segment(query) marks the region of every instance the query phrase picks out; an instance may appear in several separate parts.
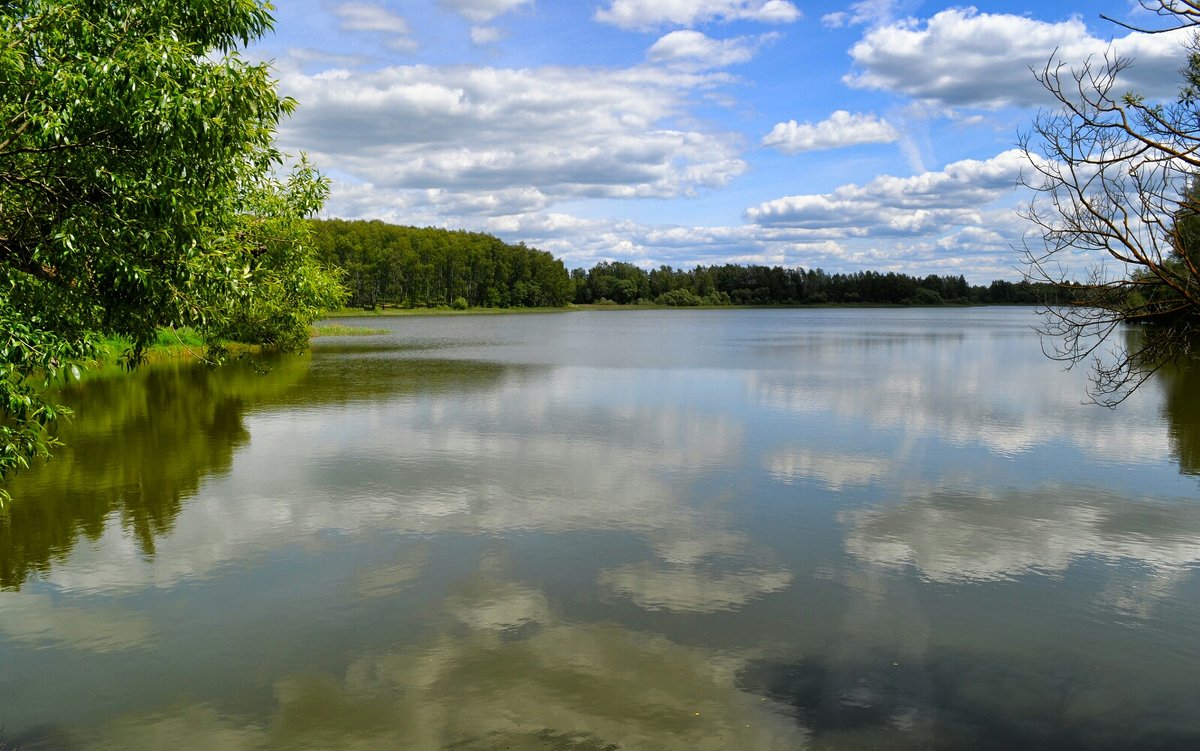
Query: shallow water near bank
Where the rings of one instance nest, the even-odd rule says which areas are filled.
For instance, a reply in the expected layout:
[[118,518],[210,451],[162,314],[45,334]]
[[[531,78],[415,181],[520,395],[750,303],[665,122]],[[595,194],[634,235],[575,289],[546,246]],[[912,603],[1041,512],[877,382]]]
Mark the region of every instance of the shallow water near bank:
[[583,311],[549,315],[370,319],[385,336],[318,338],[310,354],[214,369],[177,362],[80,385],[64,397],[79,413],[56,460],[10,484],[15,501],[0,533],[0,742],[21,749],[1010,749],[1178,749],[1200,745],[1200,399],[1200,369],[1163,372],[1116,411],[1083,404],[1085,377],[1043,357],[1030,309]]

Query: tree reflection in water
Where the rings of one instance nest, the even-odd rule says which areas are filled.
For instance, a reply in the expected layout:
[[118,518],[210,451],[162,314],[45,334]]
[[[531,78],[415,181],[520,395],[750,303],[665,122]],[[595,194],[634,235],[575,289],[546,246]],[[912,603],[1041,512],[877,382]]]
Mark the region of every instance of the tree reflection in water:
[[[156,538],[169,533],[184,503],[196,493],[204,479],[228,472],[235,452],[250,439],[243,420],[250,411],[302,404],[308,408],[424,390],[476,388],[496,382],[509,368],[491,364],[419,360],[378,359],[355,362],[352,379],[337,356],[314,365],[312,356],[287,356],[238,361],[215,369],[196,363],[173,362],[151,365],[131,374],[109,372],[72,386],[62,400],[77,406],[75,419],[61,428],[65,444],[51,461],[15,476],[8,486],[14,500],[0,519],[0,589],[15,590],[34,574],[47,575],[55,561],[65,560],[81,538],[97,540],[108,525],[118,523],[135,539],[143,555],[154,555]],[[371,354],[362,348],[348,351],[354,358]]]
[[1172,453],[1178,462],[1182,473],[1189,475],[1200,475],[1200,397],[1200,360],[1190,359],[1173,364],[1159,371],[1158,380],[1164,395],[1163,413],[1169,425],[1169,438]]
[[[593,340],[554,326],[524,348],[484,342],[442,352],[430,333],[424,345],[322,344],[311,358],[277,363],[268,378],[236,370],[146,374],[104,385],[74,401],[113,416],[106,426],[81,413],[67,450],[46,469],[20,477],[17,502],[0,538],[5,592],[0,601],[0,683],[11,700],[0,713],[21,748],[409,748],[425,750],[798,749],[1182,748],[1195,746],[1195,570],[1200,557],[1200,509],[1168,458],[1173,449],[1184,472],[1196,471],[1195,370],[1159,374],[1162,401],[1130,402],[1115,413],[1078,405],[1078,392],[990,338],[953,338],[949,355],[919,336],[849,346],[839,335],[769,350],[768,367],[642,369],[554,363],[544,339]],[[1171,449],[1156,410],[1171,420]]]

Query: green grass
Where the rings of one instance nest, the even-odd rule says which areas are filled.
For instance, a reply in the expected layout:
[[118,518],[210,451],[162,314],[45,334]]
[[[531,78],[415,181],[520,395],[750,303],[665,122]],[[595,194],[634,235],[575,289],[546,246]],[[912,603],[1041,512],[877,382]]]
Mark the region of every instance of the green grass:
[[[146,354],[148,359],[156,360],[169,359],[181,359],[203,356],[206,346],[202,337],[190,328],[173,329],[164,327],[159,329],[155,339],[147,349]],[[123,353],[130,349],[132,344],[131,340],[121,337],[107,337],[101,341],[96,363],[102,364],[117,363]]]
[[389,329],[367,327],[333,323],[321,323],[310,326],[310,334],[313,338],[325,336],[365,336],[380,335],[390,333]]
[[[190,328],[174,329],[165,327],[158,330],[156,338],[144,351],[144,361],[148,363],[179,361],[204,361],[209,356],[207,344],[199,334]],[[110,336],[100,340],[95,356],[87,363],[86,369],[92,376],[125,370],[125,355],[132,345],[131,340],[121,337]],[[221,345],[225,351],[224,357],[234,358],[262,352],[261,346],[224,341]]]
[[326,311],[325,318],[426,316],[461,315],[500,315],[562,313],[576,308],[573,305],[561,308],[468,308],[464,310],[455,310],[447,306],[428,308],[390,308],[371,310],[366,310],[359,308],[348,308]]
[[[206,357],[207,345],[203,338],[191,328],[174,329],[165,327],[158,330],[156,338],[145,351],[146,362],[155,362],[179,360],[201,360]],[[89,370],[119,370],[122,363],[122,355],[131,348],[131,341],[122,337],[107,337],[100,342],[96,356],[90,363]],[[310,327],[310,336],[314,338],[324,336],[368,336],[390,333],[386,329],[331,323],[322,323]],[[228,355],[234,356],[260,351],[260,347],[234,343],[224,343]]]
[[206,346],[202,337],[191,328],[186,327],[180,329],[162,328],[158,330],[155,342],[153,346],[157,348],[186,348],[202,350]]

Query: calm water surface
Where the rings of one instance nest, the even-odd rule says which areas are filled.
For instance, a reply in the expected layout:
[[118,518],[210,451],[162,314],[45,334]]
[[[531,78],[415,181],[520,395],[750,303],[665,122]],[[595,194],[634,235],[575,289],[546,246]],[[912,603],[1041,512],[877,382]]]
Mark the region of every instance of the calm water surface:
[[16,503],[0,528],[0,749],[517,749],[1200,749],[1200,370],[1163,373],[1116,411],[1081,404],[1085,378],[1043,358],[1028,309],[588,312],[555,315],[376,319],[391,335],[319,340],[311,355],[217,370],[167,366],[89,383],[67,396],[79,413],[55,462],[12,483]]

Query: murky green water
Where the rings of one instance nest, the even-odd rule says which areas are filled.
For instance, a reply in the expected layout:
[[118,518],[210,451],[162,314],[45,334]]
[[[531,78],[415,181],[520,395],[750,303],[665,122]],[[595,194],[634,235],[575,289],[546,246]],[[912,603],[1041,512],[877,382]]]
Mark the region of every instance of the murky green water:
[[0,749],[648,749],[1180,749],[1200,746],[1200,370],[1165,373],[1115,412],[1081,404],[1084,380],[1042,357],[1030,310],[600,312],[539,316],[384,319],[394,336],[320,340],[310,356],[273,361],[271,369],[170,367],[91,383],[70,396],[80,415],[51,466],[17,478],[11,515],[0,528]]

